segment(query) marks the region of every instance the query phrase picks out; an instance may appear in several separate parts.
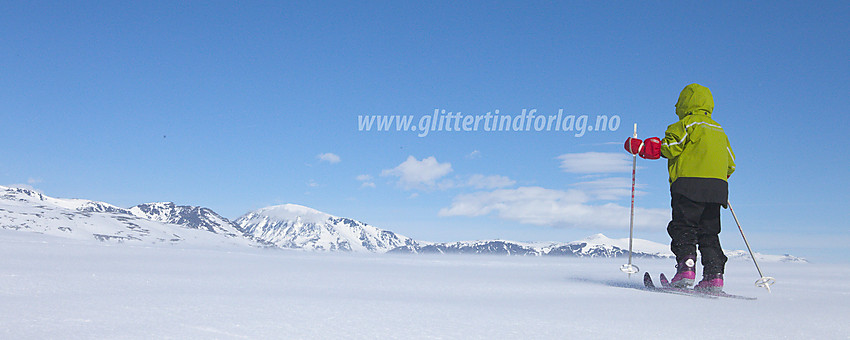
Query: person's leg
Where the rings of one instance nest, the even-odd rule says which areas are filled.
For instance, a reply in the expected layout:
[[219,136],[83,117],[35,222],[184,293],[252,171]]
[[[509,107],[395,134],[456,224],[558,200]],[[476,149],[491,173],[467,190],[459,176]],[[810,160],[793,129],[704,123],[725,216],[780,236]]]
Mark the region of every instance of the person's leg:
[[706,207],[701,216],[697,233],[697,237],[704,270],[704,275],[710,275],[723,274],[727,259],[721,247],[719,239],[719,233],[721,232],[720,213],[721,205],[716,203],[706,203]]
[[696,250],[698,238],[697,233],[699,219],[702,214],[702,206],[696,202],[690,200],[684,196],[677,194],[672,194],[671,202],[672,212],[672,219],[668,226],[668,233],[671,238],[671,250],[676,255],[677,271],[671,282],[672,286],[683,288],[694,284],[695,278],[695,270]]
[[703,214],[703,208],[700,203],[695,202],[680,194],[672,194],[671,202],[672,212],[672,219],[667,228],[668,233],[671,238],[671,250],[675,255],[679,264],[687,256],[695,256],[698,242],[698,230],[700,219]]

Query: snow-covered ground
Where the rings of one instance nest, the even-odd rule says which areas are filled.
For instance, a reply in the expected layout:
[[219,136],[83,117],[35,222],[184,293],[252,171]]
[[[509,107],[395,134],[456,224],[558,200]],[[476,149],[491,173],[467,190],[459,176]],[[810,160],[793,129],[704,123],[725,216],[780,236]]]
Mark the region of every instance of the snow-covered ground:
[[[154,338],[286,338],[355,339],[359,338],[512,339],[622,339],[667,338],[714,339],[741,338],[833,339],[850,337],[850,265],[765,263],[763,270],[778,280],[772,295],[752,285],[757,276],[751,262],[731,261],[727,269],[727,292],[759,297],[755,302],[726,299],[712,300],[642,291],[640,274],[629,279],[617,269],[624,260],[559,257],[515,257],[434,255],[338,254],[221,246],[197,247],[162,244],[154,246],[88,242],[0,229],[0,339],[83,338],[89,339]],[[656,273],[673,271],[670,260],[636,260],[641,269]]]

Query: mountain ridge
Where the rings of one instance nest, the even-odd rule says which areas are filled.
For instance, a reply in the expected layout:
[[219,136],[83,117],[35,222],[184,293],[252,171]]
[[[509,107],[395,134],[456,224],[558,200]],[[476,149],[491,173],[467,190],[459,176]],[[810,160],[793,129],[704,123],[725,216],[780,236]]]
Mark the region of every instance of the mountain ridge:
[[[628,256],[628,239],[612,239],[602,234],[592,235],[584,239],[570,242],[521,242],[506,240],[480,240],[437,243],[417,240],[346,217],[340,217],[297,204],[287,204],[265,207],[247,213],[232,221],[219,215],[209,208],[164,202],[143,203],[130,208],[121,208],[108,203],[81,199],[53,198],[35,190],[0,186],[0,228],[29,231],[69,238],[90,239],[105,242],[128,242],[177,244],[189,242],[304,250],[402,254],[476,254],[538,256],[617,257]],[[672,254],[666,245],[635,238],[633,257],[670,258]],[[757,259],[775,262],[807,262],[807,260],[789,255],[771,255],[757,254]],[[734,259],[750,259],[747,251],[727,250],[727,256]]]
[[294,204],[287,204],[262,208],[245,214],[233,222],[248,235],[283,248],[331,251],[360,252],[372,252],[383,253],[400,246],[416,244],[414,240],[387,230],[383,230],[365,223],[348,218],[339,217],[310,208]]
[[0,187],[0,228],[32,232],[73,239],[120,243],[214,245],[233,245],[244,246],[253,245],[253,241],[240,235],[218,234],[199,228],[163,222],[135,215],[131,209],[121,208],[107,203],[82,199],[72,199],[54,198],[34,190],[23,188]]

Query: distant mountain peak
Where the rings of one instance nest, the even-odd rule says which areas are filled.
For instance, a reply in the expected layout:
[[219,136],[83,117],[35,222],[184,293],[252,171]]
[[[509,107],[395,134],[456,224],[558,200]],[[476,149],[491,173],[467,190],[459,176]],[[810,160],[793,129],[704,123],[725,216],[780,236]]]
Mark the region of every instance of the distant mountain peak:
[[611,239],[605,235],[601,233],[596,233],[598,234],[591,235],[583,239],[584,241],[601,242],[611,241]]
[[329,219],[336,217],[309,207],[295,204],[284,204],[282,205],[271,206],[259,209],[254,212],[256,214],[261,215],[280,221],[297,221],[303,223],[319,224],[327,221]]
[[231,237],[236,237],[242,235],[241,231],[235,224],[219,215],[210,209],[197,206],[189,206],[177,205],[172,202],[155,202],[137,205],[128,211],[138,217],[160,222],[180,225],[187,228],[205,230],[214,233],[221,234]]
[[362,222],[347,218],[338,217],[307,207],[295,204],[285,204],[259,209],[244,215],[235,221],[236,225],[247,234],[259,241],[285,248],[326,251],[369,252],[375,252],[382,253],[398,247],[416,244],[413,240],[386,230],[382,230]]

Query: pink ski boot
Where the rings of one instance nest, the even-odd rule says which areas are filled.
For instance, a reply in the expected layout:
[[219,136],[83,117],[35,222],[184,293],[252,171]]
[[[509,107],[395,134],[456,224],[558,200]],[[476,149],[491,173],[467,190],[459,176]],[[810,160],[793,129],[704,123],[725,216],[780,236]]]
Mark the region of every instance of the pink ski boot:
[[695,280],[695,263],[696,255],[688,255],[679,262],[676,266],[677,272],[670,283],[672,287],[679,288],[686,288],[693,285]]
[[722,293],[724,284],[723,274],[705,274],[702,279],[697,286],[694,287],[695,290],[704,292],[713,293]]

